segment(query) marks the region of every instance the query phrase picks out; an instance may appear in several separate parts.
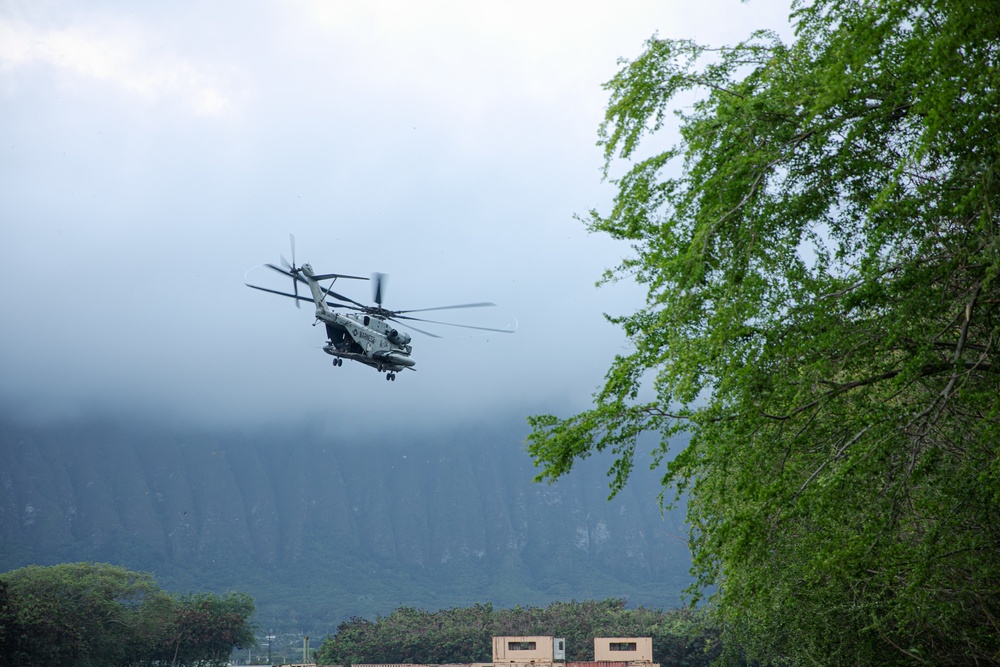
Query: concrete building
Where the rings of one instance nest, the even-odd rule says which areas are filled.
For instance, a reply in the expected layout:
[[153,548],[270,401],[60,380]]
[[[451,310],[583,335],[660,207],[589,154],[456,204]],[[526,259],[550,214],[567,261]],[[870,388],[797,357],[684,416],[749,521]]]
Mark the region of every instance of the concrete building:
[[514,663],[519,664],[542,663],[551,663],[565,660],[565,640],[561,638],[555,638],[551,636],[502,636],[493,638],[493,647],[492,658],[493,664]]
[[596,662],[631,662],[652,663],[652,637],[639,637],[637,638],[594,638],[594,658]]

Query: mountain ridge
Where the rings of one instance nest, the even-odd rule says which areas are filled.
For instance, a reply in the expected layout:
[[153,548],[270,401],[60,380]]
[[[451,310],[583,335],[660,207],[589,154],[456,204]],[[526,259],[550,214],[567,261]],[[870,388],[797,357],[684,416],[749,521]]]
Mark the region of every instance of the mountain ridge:
[[488,602],[503,606],[548,604],[552,600],[625,597],[635,604],[658,607],[678,605],[682,588],[690,583],[686,531],[678,512],[661,515],[655,498],[661,489],[655,473],[641,471],[613,501],[607,501],[606,460],[588,460],[553,485],[531,483],[535,471],[524,448],[521,424],[514,420],[403,437],[395,435],[343,438],[309,426],[228,432],[79,420],[43,425],[22,425],[0,420],[0,568],[7,570],[27,564],[98,560],[154,572],[166,590],[241,590],[254,596],[267,623],[313,626],[313,632],[330,632],[347,617],[380,615],[402,605],[434,609]]

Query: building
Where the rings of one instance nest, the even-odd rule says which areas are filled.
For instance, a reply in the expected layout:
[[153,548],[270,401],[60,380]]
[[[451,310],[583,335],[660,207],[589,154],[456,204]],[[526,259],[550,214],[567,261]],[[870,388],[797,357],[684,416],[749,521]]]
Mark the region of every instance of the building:
[[[566,662],[566,639],[549,636],[501,636],[492,638],[492,662],[467,665],[438,665],[433,667],[661,667],[652,661],[652,637],[626,638],[594,638],[594,662]],[[415,665],[356,664],[351,667],[432,667]],[[284,667],[312,667],[304,665]]]
[[492,660],[493,664],[529,664],[533,663],[546,664],[565,660],[565,639],[548,636],[523,636],[509,637],[493,637],[493,645]]
[[652,637],[641,637],[637,638],[594,638],[594,658],[596,662],[618,662],[641,663],[652,663]]

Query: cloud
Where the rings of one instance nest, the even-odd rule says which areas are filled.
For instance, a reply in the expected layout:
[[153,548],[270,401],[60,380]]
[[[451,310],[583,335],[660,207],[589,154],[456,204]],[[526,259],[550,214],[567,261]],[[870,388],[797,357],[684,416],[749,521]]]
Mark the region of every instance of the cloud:
[[39,28],[23,21],[0,19],[0,72],[11,73],[37,63],[49,66],[65,77],[62,82],[70,88],[79,88],[96,81],[109,84],[150,104],[175,103],[196,115],[206,117],[223,117],[233,113],[240,93],[233,76],[228,79],[203,64],[168,53],[154,51],[152,45],[163,44],[163,37],[132,21],[104,21],[56,29]]
[[[746,35],[783,2],[653,0],[472,3],[447,0],[348,2],[341,0],[253,0],[237,3],[16,0],[0,9],[0,152],[0,243],[8,253],[0,264],[0,301],[11,316],[0,320],[0,411],[6,396],[57,413],[109,405],[125,413],[146,409],[198,419],[251,423],[322,413],[342,428],[411,427],[498,410],[531,412],[554,403],[584,409],[614,355],[628,348],[622,332],[603,318],[641,309],[645,291],[628,281],[596,290],[593,281],[630,251],[625,243],[587,232],[572,213],[609,207],[613,187],[600,181],[601,152],[594,144],[607,97],[600,84],[615,74],[617,57],[635,57],[652,33],[731,43],[721,29]],[[499,326],[516,318],[522,326],[514,335],[414,339],[415,369],[391,384],[358,363],[332,368],[310,310],[242,286],[247,268],[288,254],[288,232],[298,237],[298,259],[326,272],[393,274],[385,305],[401,309],[489,300],[501,308],[443,313],[440,319]],[[368,285],[344,285],[344,294],[370,303]]]
[[[348,79],[355,77],[386,88],[396,98],[435,98],[472,113],[498,105],[508,108],[521,104],[565,105],[567,97],[586,89],[588,98],[604,99],[598,84],[615,73],[616,43],[631,42],[637,49],[654,28],[639,25],[613,4],[597,2],[541,4],[524,0],[485,4],[435,0],[420,3],[393,1],[376,4],[319,0],[295,0],[303,22],[291,29],[298,38],[311,32],[323,35],[325,43],[336,45],[344,60],[341,75]],[[641,5],[646,12],[655,1],[630,2],[632,10]]]

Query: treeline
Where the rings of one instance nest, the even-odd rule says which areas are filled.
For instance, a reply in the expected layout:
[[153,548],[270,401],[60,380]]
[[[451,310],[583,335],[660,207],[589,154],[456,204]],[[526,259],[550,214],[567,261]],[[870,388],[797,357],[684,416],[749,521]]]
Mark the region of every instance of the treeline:
[[47,665],[72,665],[76,667],[212,667],[226,665],[232,650],[254,645],[253,622],[254,602],[247,594],[233,593],[222,596],[206,593],[174,596],[158,588],[151,574],[130,571],[122,567],[96,563],[74,563],[49,567],[31,566],[0,574],[0,665],[12,667]]
[[550,636],[566,638],[566,660],[571,661],[593,661],[593,641],[595,637],[651,636],[653,645],[653,660],[667,666],[696,667],[709,664],[721,654],[718,631],[699,610],[683,609],[664,611],[645,608],[627,609],[625,599],[608,599],[600,601],[558,602],[543,608],[530,607],[495,610],[490,603],[431,612],[408,607],[398,608],[386,617],[378,616],[374,621],[356,617],[339,625],[337,634],[324,640],[315,657],[320,665],[368,663],[457,664],[492,661],[492,636]]

